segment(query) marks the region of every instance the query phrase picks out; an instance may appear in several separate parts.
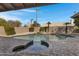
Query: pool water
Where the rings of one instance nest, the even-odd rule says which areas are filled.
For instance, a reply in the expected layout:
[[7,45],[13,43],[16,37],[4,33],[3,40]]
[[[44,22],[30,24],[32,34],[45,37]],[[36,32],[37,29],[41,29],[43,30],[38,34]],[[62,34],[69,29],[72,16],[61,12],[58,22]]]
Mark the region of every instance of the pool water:
[[49,37],[45,35],[41,35],[37,34],[35,35],[34,33],[33,35],[29,35],[17,36],[13,38],[19,39],[30,40],[38,41],[43,40],[47,40],[48,38]]
[[40,42],[35,42],[34,40],[34,44],[31,46],[27,48],[27,51],[33,52],[37,52],[44,51],[48,49],[47,47],[40,44]]
[[65,40],[74,38],[76,36],[66,35],[49,35],[37,34],[31,34],[29,35],[17,36],[13,38],[19,39],[30,40],[31,41],[32,40],[37,41],[41,41],[42,40],[46,41],[51,40],[49,41],[56,40]]

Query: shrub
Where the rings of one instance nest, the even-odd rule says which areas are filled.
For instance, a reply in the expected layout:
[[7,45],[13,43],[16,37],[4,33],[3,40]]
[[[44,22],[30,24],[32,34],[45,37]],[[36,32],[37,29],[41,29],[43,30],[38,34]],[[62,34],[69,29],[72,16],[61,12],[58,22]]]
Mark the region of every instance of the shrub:
[[12,35],[16,33],[15,32],[14,27],[6,26],[4,26],[6,34],[8,35]]
[[[4,19],[0,18],[0,26],[4,26],[5,31],[7,35],[11,35],[15,34],[15,33],[14,26],[13,28],[11,24],[8,23],[10,22],[8,22]],[[17,22],[19,23],[18,20]]]

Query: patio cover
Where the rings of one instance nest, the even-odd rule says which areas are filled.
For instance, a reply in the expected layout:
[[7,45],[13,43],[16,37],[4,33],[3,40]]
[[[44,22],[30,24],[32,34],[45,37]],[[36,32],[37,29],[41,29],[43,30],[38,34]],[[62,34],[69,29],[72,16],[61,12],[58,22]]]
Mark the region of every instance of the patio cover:
[[29,8],[41,6],[49,5],[50,4],[55,4],[53,3],[0,3],[0,12],[8,11],[12,10],[16,10],[20,9]]

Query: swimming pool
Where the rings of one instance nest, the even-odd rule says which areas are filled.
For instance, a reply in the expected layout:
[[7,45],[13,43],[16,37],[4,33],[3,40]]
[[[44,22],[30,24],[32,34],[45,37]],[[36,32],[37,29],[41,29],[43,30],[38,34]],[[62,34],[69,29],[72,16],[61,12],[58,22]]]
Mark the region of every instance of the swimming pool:
[[31,52],[34,52],[47,51],[50,46],[50,43],[49,45],[48,41],[61,40],[67,40],[75,38],[75,36],[73,35],[59,34],[54,35],[42,34],[32,34],[28,35],[16,36],[14,38],[18,39],[22,39],[28,41],[26,40],[33,41],[33,45],[29,45],[29,47],[24,50]]
[[75,36],[74,35],[70,35],[60,34],[53,35],[43,34],[30,34],[28,35],[16,36],[13,38],[20,39],[28,40],[32,41],[30,40],[38,41],[45,40],[43,41],[47,41],[50,40],[48,41],[57,40],[66,40],[75,38]]

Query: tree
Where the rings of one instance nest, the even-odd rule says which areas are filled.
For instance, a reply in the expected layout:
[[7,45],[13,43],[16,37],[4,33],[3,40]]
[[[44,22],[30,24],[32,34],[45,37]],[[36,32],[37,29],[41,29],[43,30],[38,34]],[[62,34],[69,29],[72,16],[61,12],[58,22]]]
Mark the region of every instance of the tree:
[[74,20],[74,24],[79,28],[79,18],[75,18]]
[[33,20],[32,18],[31,21],[31,25],[33,21]]
[[25,27],[27,27],[26,23],[24,26]]
[[48,31],[49,33],[49,29],[51,22],[47,22],[48,27]]
[[0,26],[2,26],[6,25],[7,21],[5,19],[1,18],[0,19]]
[[8,21],[9,25],[11,25],[13,27],[20,27],[21,26],[21,22],[17,20],[16,21],[10,20]]
[[40,27],[40,24],[36,21],[34,21],[32,25],[31,23],[31,27]]
[[16,27],[20,27],[22,23],[19,21],[17,20],[15,21]]
[[66,28],[65,26],[65,32],[67,35],[68,31],[68,24],[69,24],[71,23],[67,22],[65,24]]
[[13,27],[14,27],[14,21],[10,20],[9,19],[8,24]]

